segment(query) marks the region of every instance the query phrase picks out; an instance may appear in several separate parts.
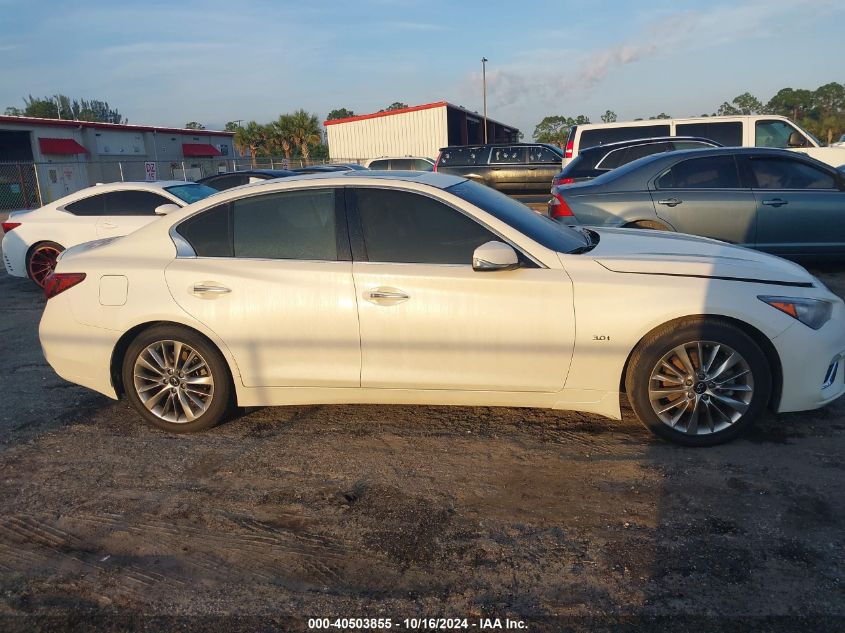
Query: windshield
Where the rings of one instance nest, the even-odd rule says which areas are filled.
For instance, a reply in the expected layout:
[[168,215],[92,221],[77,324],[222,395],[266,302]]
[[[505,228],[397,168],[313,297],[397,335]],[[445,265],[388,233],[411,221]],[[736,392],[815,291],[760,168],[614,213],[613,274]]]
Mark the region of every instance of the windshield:
[[214,194],[218,193],[218,191],[206,185],[194,183],[185,183],[187,184],[167,187],[164,189],[189,204],[196,202]]
[[550,249],[565,253],[579,251],[590,244],[589,238],[582,233],[535,212],[525,205],[489,187],[468,180],[447,188],[447,191],[480,208],[537,242]]

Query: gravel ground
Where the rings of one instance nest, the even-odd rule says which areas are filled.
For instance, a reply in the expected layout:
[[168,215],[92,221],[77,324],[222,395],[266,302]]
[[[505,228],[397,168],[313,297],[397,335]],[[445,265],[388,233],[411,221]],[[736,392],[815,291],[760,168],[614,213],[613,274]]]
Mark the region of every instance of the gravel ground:
[[[309,617],[392,617],[394,629],[404,630],[404,617],[467,617],[470,630],[495,617],[524,622],[529,630],[610,631],[845,631],[845,477],[845,401],[816,412],[766,417],[748,438],[711,449],[684,449],[657,441],[627,413],[622,423],[582,414],[517,409],[380,406],[316,406],[255,409],[208,433],[173,437],[143,424],[129,407],[60,380],[44,362],[36,336],[43,298],[29,283],[0,274],[0,374],[4,388],[0,432],[0,630],[307,630]],[[845,295],[845,268],[833,266],[814,270],[836,291]]]

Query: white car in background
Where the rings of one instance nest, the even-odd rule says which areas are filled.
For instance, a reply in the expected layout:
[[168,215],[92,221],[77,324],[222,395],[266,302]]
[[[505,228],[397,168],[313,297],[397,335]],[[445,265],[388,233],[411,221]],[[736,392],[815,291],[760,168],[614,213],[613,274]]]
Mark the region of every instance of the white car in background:
[[817,409],[845,392],[845,304],[800,266],[776,257],[704,238],[645,230],[570,229],[490,188],[450,174],[357,171],[274,180],[221,192],[114,241],[81,245],[63,253],[44,290],[48,300],[39,329],[45,357],[60,376],[113,398],[124,395],[147,421],[174,433],[206,429],[221,421],[234,406],[295,405],[315,403],[374,403],[545,407],[589,412],[620,419],[620,391],[625,390],[637,416],[655,434],[686,445],[711,445],[738,436],[769,406],[779,412]]
[[97,239],[125,235],[147,224],[161,215],[216,193],[215,189],[192,182],[178,181],[158,181],[154,182],[123,182],[98,185],[81,190],[34,210],[13,212],[2,224],[4,235],[2,242],[3,259],[6,270],[11,276],[28,277],[41,287],[53,268],[59,253],[72,246]]

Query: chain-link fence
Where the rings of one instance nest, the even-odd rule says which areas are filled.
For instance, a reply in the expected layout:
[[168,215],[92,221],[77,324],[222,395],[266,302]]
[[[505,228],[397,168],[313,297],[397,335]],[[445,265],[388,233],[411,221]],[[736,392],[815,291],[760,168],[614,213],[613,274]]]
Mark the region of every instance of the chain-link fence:
[[[268,157],[242,157],[238,158],[198,158],[175,161],[125,160],[77,161],[38,163],[29,162],[17,163],[0,163],[0,211],[34,208],[54,201],[66,195],[95,184],[125,181],[183,180],[194,181],[207,176],[251,169],[286,169],[329,163],[324,160],[304,160],[300,158]],[[334,159],[331,163],[362,163],[363,159]]]

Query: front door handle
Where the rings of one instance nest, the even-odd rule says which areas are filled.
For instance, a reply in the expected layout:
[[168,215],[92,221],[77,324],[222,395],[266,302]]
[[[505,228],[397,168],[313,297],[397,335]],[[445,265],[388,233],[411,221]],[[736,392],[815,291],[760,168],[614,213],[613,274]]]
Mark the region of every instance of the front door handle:
[[674,198],[670,198],[662,200],[658,200],[658,204],[665,205],[665,206],[674,207],[680,205],[683,201],[677,198],[672,197]]
[[230,288],[224,286],[204,283],[199,283],[192,286],[192,293],[198,295],[218,296],[223,294],[227,294],[231,292]]
[[364,293],[364,298],[368,301],[380,305],[392,305],[404,302],[410,298],[408,294],[396,288],[375,288]]
[[788,204],[788,201],[778,198],[768,200],[762,200],[761,204],[774,207],[778,207],[783,206]]

